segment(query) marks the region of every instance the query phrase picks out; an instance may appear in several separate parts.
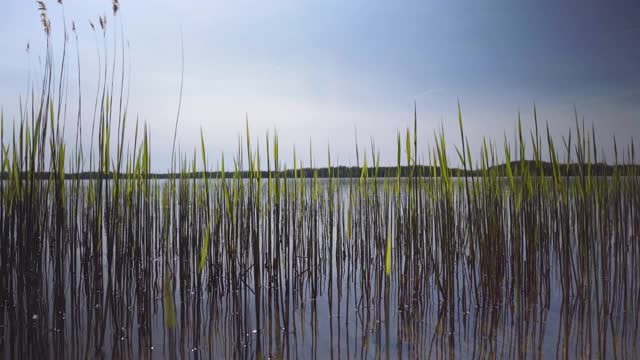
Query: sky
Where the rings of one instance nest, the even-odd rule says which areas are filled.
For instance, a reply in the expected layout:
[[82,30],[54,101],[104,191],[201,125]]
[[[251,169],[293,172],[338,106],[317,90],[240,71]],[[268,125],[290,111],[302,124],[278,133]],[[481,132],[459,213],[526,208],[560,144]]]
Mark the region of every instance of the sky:
[[[123,31],[130,61],[129,116],[149,126],[153,171],[168,170],[181,81],[181,50],[184,46],[184,85],[177,139],[181,152],[190,155],[199,147],[201,130],[205,139],[209,165],[215,167],[223,152],[230,162],[248,117],[253,142],[264,149],[266,132],[278,131],[281,157],[291,168],[294,149],[307,167],[311,141],[314,165],[325,166],[328,146],[332,149],[332,164],[355,165],[355,139],[370,158],[372,138],[380,152],[382,165],[396,165],[396,134],[413,126],[414,103],[417,110],[419,152],[425,157],[437,131],[445,132],[451,157],[456,155],[454,146],[460,143],[456,103],[461,105],[466,134],[476,160],[483,138],[490,138],[502,149],[504,137],[514,138],[519,111],[525,131],[532,129],[534,103],[542,126],[547,122],[557,142],[575,126],[574,108],[587,127],[595,126],[598,146],[611,161],[614,135],[620,145],[629,143],[632,137],[640,138],[640,4],[636,1],[411,1],[199,1],[193,0],[121,1],[119,14],[114,20],[109,0],[64,0],[64,19],[77,23],[83,99],[83,142],[87,147],[97,83],[98,58],[95,37],[88,23],[104,13],[108,19],[108,44],[112,47],[113,33]],[[45,39],[35,1],[5,0],[0,18],[0,105],[9,124],[19,116],[19,98],[25,96],[28,82],[41,75],[40,59],[45,53]],[[52,0],[46,1],[52,25],[54,50],[59,61],[62,47],[63,8]],[[69,111],[65,134],[70,140],[76,135],[75,116]],[[77,82],[75,55],[68,60],[70,85]],[[76,104],[78,91],[70,86],[68,102]],[[131,138],[134,128],[131,120],[126,135]],[[72,38],[68,47],[75,53],[76,42]]]

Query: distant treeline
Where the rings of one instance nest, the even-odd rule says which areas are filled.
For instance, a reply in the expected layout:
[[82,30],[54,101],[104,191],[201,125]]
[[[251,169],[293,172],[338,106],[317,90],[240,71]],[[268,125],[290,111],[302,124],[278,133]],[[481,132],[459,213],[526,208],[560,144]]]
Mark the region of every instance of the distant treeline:
[[[441,176],[441,168],[432,166],[420,165],[418,166],[404,166],[400,167],[401,177],[411,177],[415,175],[423,177]],[[363,167],[354,167],[338,166],[331,168],[331,177],[340,178],[360,177],[363,173]],[[524,168],[528,168],[529,173],[534,176],[540,176],[540,168],[535,161],[525,161],[523,167],[521,161],[512,161],[511,165],[513,176],[519,176]],[[317,171],[317,178],[330,178],[329,168],[303,168],[295,170],[298,178],[314,178]],[[153,179],[186,178],[203,178],[203,172],[173,173],[150,173],[145,177]],[[589,166],[577,164],[561,164],[560,169],[561,176],[577,176],[588,173]],[[367,168],[367,177],[389,178],[397,176],[398,167],[379,167],[378,169],[372,168]],[[613,176],[616,167],[608,164],[599,163],[591,165],[591,175],[596,176]],[[472,177],[481,176],[482,170],[467,170],[456,168],[449,168],[449,175],[462,177],[467,176]],[[78,173],[65,173],[65,179],[95,179],[99,177],[99,172],[82,172]],[[617,168],[620,175],[635,175],[640,174],[640,165],[618,165]],[[487,168],[488,171],[495,171],[498,176],[507,176],[506,163]],[[271,176],[279,175],[280,178],[292,178],[296,175],[293,169],[278,172],[271,171]],[[552,164],[548,162],[542,162],[542,173],[546,176],[551,176],[553,172]],[[35,179],[50,179],[50,172],[35,173]],[[206,174],[207,178],[218,178],[222,174],[218,171],[208,171]],[[249,178],[249,171],[240,171],[237,175],[241,178]],[[102,173],[102,178],[111,179],[115,176],[113,172]],[[268,171],[261,171],[261,177],[266,179],[269,175]],[[118,178],[128,178],[132,174],[120,173]],[[7,179],[9,174],[5,172],[1,174],[0,179]],[[233,177],[234,172],[226,172],[227,179]],[[21,177],[26,178],[28,173],[22,173]]]

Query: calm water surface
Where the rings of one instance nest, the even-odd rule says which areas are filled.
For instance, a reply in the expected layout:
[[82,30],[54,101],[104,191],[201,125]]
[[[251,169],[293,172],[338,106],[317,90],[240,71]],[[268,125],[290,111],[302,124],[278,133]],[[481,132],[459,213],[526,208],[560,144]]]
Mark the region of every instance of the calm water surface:
[[[88,255],[82,242],[99,238],[82,232],[87,219],[79,216],[77,229],[67,225],[62,232],[40,233],[41,252],[36,258],[3,263],[0,315],[0,357],[9,359],[28,358],[322,358],[376,359],[381,358],[638,358],[640,298],[637,259],[638,224],[632,217],[627,221],[628,244],[616,261],[606,261],[598,250],[593,252],[593,264],[586,266],[596,275],[609,266],[611,277],[592,277],[587,291],[565,295],[558,248],[548,251],[550,273],[520,278],[526,281],[515,285],[505,274],[498,296],[478,296],[484,274],[466,249],[454,267],[453,299],[445,300],[438,289],[436,267],[429,256],[395,256],[388,276],[381,256],[362,250],[375,243],[375,217],[362,217],[371,225],[357,235],[344,229],[356,226],[338,215],[330,226],[327,206],[288,208],[289,244],[281,245],[290,256],[278,265],[266,260],[269,225],[264,214],[259,223],[260,253],[260,280],[256,286],[251,247],[219,248],[219,255],[234,253],[235,260],[223,257],[216,266],[209,259],[199,275],[200,241],[193,246],[180,246],[181,242],[191,242],[194,228],[203,226],[192,218],[165,231],[161,199],[156,200],[149,213],[122,214],[121,243],[114,245],[118,254],[133,254],[109,265],[107,241],[98,245],[104,250],[99,261]],[[348,213],[350,181],[342,180],[337,201],[345,205],[336,211]],[[437,247],[439,237],[430,224],[420,238]],[[220,238],[233,233],[240,243],[251,230],[235,232],[231,226],[219,230]],[[424,213],[421,221],[431,224],[437,213]],[[393,254],[399,254],[396,231],[388,231],[394,239]],[[353,202],[352,211],[366,210],[366,203]],[[6,251],[18,251],[16,242],[5,242]],[[153,218],[152,224],[127,229],[128,224],[140,224]],[[570,270],[577,276],[580,268],[577,257]],[[574,244],[579,244],[579,232],[571,233]],[[463,223],[468,214],[461,214],[456,221]],[[72,214],[68,214],[66,224],[74,224]],[[531,291],[527,279],[537,279]],[[317,262],[307,256],[318,253]],[[321,181],[322,193],[328,182]],[[180,219],[180,210],[172,215]],[[293,242],[299,246],[293,254]],[[572,220],[572,228],[580,225]]]

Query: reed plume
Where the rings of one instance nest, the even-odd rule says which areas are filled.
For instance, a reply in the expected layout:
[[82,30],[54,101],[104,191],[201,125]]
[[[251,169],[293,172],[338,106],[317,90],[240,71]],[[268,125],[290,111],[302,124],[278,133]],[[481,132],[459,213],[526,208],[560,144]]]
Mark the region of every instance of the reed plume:
[[99,16],[99,20],[100,26],[104,31],[106,29],[107,19],[106,21],[106,16]]
[[38,10],[40,13],[41,22],[43,26],[44,30],[47,35],[49,35],[51,31],[51,25],[49,20],[47,16],[47,10],[46,6],[43,1],[38,0],[36,2],[38,6]]

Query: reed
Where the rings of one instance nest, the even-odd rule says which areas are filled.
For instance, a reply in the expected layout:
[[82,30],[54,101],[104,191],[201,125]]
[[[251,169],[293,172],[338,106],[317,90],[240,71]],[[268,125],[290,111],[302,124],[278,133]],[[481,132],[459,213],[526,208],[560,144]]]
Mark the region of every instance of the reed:
[[[0,110],[0,288],[0,354],[4,357],[93,357],[108,351],[110,355],[150,357],[154,344],[162,344],[162,351],[186,354],[199,348],[218,356],[298,357],[298,340],[317,351],[321,306],[327,304],[331,344],[351,355],[388,354],[396,338],[398,354],[465,354],[461,341],[474,355],[514,356],[543,353],[533,344],[542,344],[549,308],[560,307],[557,354],[569,355],[569,342],[576,344],[574,356],[608,355],[612,349],[620,356],[637,356],[640,283],[636,273],[640,257],[639,173],[633,144],[621,150],[614,138],[614,162],[608,166],[596,143],[596,132],[578,121],[558,149],[548,126],[539,129],[537,107],[533,107],[534,127],[527,135],[518,113],[516,139],[504,137],[502,149],[489,138],[473,152],[463,123],[462,108],[458,103],[459,144],[455,146],[457,159],[449,159],[448,140],[441,129],[418,144],[418,111],[414,106],[413,128],[397,134],[397,165],[380,167],[380,153],[372,138],[370,155],[355,142],[356,168],[346,168],[335,162],[328,144],[326,169],[316,168],[311,144],[306,168],[294,149],[290,169],[279,155],[279,133],[265,134],[264,148],[250,130],[248,117],[230,171],[226,170],[224,153],[215,168],[208,163],[204,133],[192,155],[176,148],[178,112],[168,181],[151,174],[150,130],[136,120],[131,144],[124,142],[128,135],[126,53],[122,34],[101,15],[95,38],[99,70],[89,150],[82,144],[82,113],[68,115],[66,40],[61,62],[53,61],[51,26],[45,3],[38,3],[47,44],[42,83],[22,101],[18,119],[5,130],[5,113]],[[77,125],[75,143],[68,145],[63,134],[69,120]],[[591,318],[610,334],[593,340]],[[121,4],[114,0],[111,23],[116,23]],[[350,350],[348,339],[356,337],[359,348]],[[530,350],[520,342],[533,338]],[[76,45],[79,37],[72,22]]]

